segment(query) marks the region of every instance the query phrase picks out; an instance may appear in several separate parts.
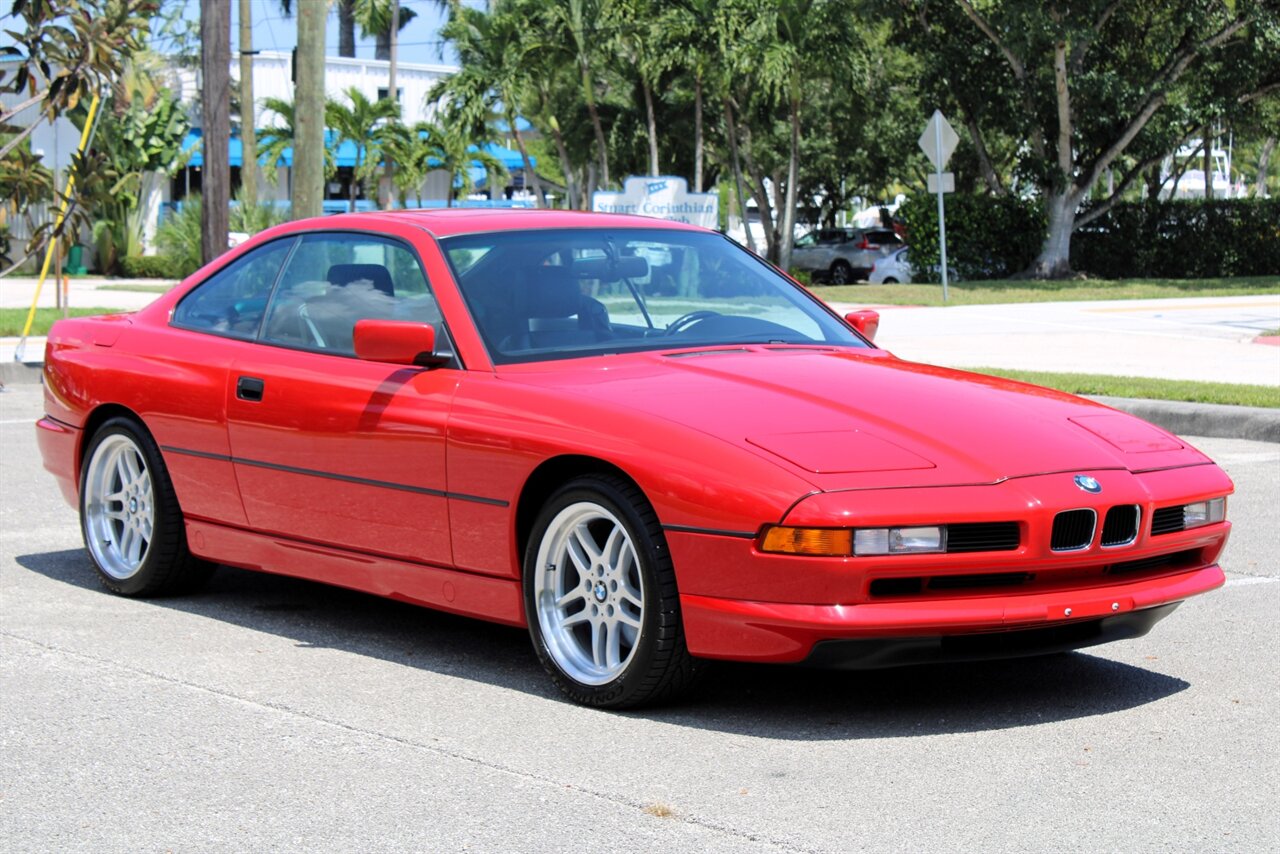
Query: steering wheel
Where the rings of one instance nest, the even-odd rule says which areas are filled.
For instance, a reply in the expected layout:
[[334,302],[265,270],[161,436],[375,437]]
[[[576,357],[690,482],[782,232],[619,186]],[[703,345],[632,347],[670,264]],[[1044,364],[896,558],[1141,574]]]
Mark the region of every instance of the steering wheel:
[[687,313],[679,317],[667,326],[663,334],[669,336],[678,334],[695,323],[711,317],[721,316],[719,312],[712,310],[699,310]]

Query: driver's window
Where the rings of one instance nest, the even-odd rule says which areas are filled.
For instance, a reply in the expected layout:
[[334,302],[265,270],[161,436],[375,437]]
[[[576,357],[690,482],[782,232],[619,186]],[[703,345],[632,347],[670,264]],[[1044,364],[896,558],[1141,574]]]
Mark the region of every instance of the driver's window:
[[794,246],[797,248],[807,248],[816,245],[817,238],[814,232],[809,232],[796,240]]
[[189,329],[240,338],[250,339],[256,336],[275,280],[296,238],[286,238],[271,243],[250,252],[230,264],[199,285],[179,303],[174,312],[172,324]]

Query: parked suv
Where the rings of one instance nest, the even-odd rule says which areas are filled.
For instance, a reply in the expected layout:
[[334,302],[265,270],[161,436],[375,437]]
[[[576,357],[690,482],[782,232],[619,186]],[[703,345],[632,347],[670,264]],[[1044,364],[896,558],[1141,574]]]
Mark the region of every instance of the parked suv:
[[791,266],[793,270],[810,272],[815,283],[821,280],[834,284],[845,284],[866,279],[874,267],[876,260],[902,247],[903,241],[892,229],[884,228],[859,229],[851,228],[815,229],[797,240],[792,253]]

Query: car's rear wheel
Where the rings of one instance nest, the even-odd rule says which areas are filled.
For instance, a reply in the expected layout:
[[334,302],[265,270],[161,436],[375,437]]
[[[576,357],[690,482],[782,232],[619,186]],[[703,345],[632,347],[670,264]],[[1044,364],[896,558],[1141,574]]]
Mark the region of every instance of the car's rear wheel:
[[556,492],[544,506],[534,526],[525,555],[524,570],[526,615],[537,656],[558,687],[575,702],[598,707],[620,708],[673,699],[691,687],[696,676],[695,662],[685,645],[676,579],[660,525],[654,512],[637,487],[617,476],[595,475],[575,479]]
[[80,516],[84,542],[104,585],[115,593],[132,596],[162,595],[190,591],[206,581],[213,567],[191,555],[187,547],[182,515],[159,449],[146,430],[129,417],[110,418],[94,434],[87,450],[80,483]]
[[896,284],[900,282],[894,277],[887,277],[883,280],[883,284]]
[[851,266],[846,262],[842,260],[837,260],[831,266],[828,276],[830,282],[834,285],[842,285],[851,283],[853,280],[853,271]]

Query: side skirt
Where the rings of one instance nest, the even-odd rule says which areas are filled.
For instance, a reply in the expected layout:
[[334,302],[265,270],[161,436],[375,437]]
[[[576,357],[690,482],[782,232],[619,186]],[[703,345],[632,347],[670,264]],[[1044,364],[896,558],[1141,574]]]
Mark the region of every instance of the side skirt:
[[185,525],[190,552],[206,560],[243,568],[306,579],[365,592],[448,612],[518,627],[526,626],[519,582],[343,550],[188,518]]

